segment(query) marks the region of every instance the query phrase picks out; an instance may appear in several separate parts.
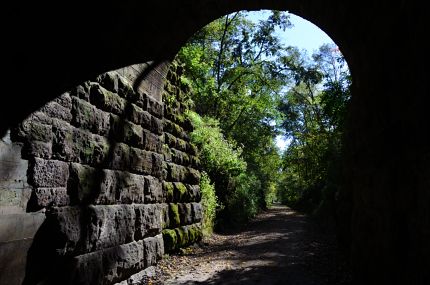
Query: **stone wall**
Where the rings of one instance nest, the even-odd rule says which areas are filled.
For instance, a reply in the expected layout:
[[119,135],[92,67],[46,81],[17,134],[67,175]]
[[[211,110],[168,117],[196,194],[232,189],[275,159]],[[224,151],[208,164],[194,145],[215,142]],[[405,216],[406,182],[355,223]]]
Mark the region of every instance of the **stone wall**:
[[[2,175],[0,196],[0,238],[1,284],[21,284],[24,277],[24,284],[37,284],[42,281],[51,284],[111,284],[135,280],[145,268],[150,268],[164,255],[166,239],[167,250],[172,250],[196,241],[201,237],[200,222],[202,212],[199,185],[200,174],[197,169],[196,149],[189,141],[187,132],[191,126],[181,121],[181,116],[168,110],[164,120],[164,104],[160,102],[164,81],[148,85],[149,80],[142,80],[136,84],[136,79],[149,65],[140,65],[104,74],[63,94],[31,115],[10,133],[11,140],[5,138],[1,145]],[[178,77],[171,72],[166,90],[170,90]],[[20,248],[19,258],[13,256],[16,247]],[[21,232],[16,230],[17,225],[26,229]],[[167,64],[157,66],[167,71]],[[15,263],[6,262],[8,258],[14,259]],[[148,76],[158,69],[150,69]]]
[[165,103],[164,133],[165,137],[165,143],[163,147],[163,152],[165,160],[163,167],[163,186],[169,213],[166,228],[163,232],[164,243],[166,251],[171,251],[195,242],[201,238],[201,227],[198,223],[202,218],[202,207],[200,203],[201,196],[199,187],[200,177],[200,173],[198,170],[200,162],[197,156],[197,149],[190,141],[189,134],[192,130],[192,124],[183,114],[188,108],[183,99],[190,91],[187,85],[181,82],[180,77],[183,68],[174,62],[168,72],[163,99],[172,101]]

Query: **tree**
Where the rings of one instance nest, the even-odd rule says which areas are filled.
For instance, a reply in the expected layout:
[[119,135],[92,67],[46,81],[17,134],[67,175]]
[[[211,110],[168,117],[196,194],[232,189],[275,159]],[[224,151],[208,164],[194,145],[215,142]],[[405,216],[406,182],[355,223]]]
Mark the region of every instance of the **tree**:
[[283,200],[292,205],[307,211],[324,208],[328,204],[333,204],[335,194],[338,190],[339,170],[339,160],[341,156],[343,125],[350,96],[350,75],[344,59],[337,47],[333,45],[323,45],[312,57],[312,62],[299,56],[292,57],[286,61],[294,75],[295,83],[289,90],[285,99],[280,105],[280,109],[285,117],[283,125],[286,134],[292,141],[288,149],[284,154],[283,161],[284,178],[283,183]]
[[[281,119],[281,114],[277,107],[283,95],[283,87],[288,79],[285,73],[280,59],[284,52],[284,48],[275,33],[276,28],[285,29],[290,26],[288,15],[274,10],[268,18],[255,24],[247,19],[245,11],[225,16],[213,22],[198,32],[178,54],[179,59],[185,63],[185,76],[192,81],[196,111],[203,116],[212,118],[219,122],[219,126],[227,141],[233,145],[241,146],[241,156],[247,164],[246,171],[235,176],[215,174],[208,171],[210,178],[214,182],[221,201],[225,206],[225,216],[244,216],[236,220],[243,221],[256,213],[255,209],[266,207],[267,198],[276,188],[276,178],[280,169],[280,157],[273,140],[279,132],[277,126]],[[248,201],[245,213],[232,213],[238,208],[237,203]]]

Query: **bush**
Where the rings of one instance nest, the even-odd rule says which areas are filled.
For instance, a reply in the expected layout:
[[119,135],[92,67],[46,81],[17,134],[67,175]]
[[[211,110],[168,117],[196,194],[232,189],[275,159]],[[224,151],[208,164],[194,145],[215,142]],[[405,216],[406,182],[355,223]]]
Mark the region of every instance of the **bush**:
[[211,182],[209,177],[206,172],[202,172],[200,183],[200,187],[202,195],[203,214],[202,227],[203,236],[208,236],[212,234],[216,216],[216,210],[218,206],[218,200],[216,195],[214,186]]
[[215,119],[208,117],[200,117],[197,113],[189,111],[187,115],[192,123],[194,130],[191,134],[191,141],[199,147],[201,163],[203,167],[209,174],[217,172],[224,175],[236,176],[246,170],[246,162],[241,157],[242,150],[232,142],[225,139],[219,126],[219,122]]
[[258,192],[261,187],[259,180],[257,180],[255,176],[250,176],[245,173],[243,173],[238,176],[234,178],[234,192],[228,197],[226,207],[226,216],[229,218],[222,221],[231,226],[237,226],[246,223],[249,219],[253,217],[258,213],[259,207],[259,197]]
[[[198,146],[200,159],[202,167],[207,173],[203,174],[200,185],[203,197],[202,202],[205,210],[205,216],[203,220],[203,224],[204,234],[207,235],[211,233],[214,226],[214,220],[216,225],[233,226],[241,224],[247,221],[256,214],[262,201],[259,194],[261,191],[261,183],[255,176],[251,175],[247,171],[247,165],[241,156],[242,150],[235,143],[224,138],[217,120],[209,117],[202,117],[191,111],[186,114],[194,126],[194,130],[191,134],[191,141]],[[222,209],[219,205],[223,205]]]

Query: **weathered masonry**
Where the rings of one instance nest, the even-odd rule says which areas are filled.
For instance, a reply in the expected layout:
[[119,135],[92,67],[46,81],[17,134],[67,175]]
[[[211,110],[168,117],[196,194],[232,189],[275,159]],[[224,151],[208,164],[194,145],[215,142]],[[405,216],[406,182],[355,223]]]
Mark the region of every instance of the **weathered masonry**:
[[[100,1],[74,0],[55,6],[48,2],[34,1],[12,1],[2,8],[2,69],[2,80],[0,114],[1,137],[13,126],[54,98],[87,80],[105,72],[144,62],[153,61],[159,63],[171,60],[188,38],[206,24],[226,14],[241,10],[274,9],[288,11],[305,18],[320,27],[338,44],[350,67],[353,85],[349,127],[345,142],[345,189],[339,197],[338,217],[340,237],[350,257],[355,279],[362,284],[428,284],[430,257],[430,152],[428,138],[430,127],[428,112],[428,81],[429,75],[428,38],[430,10],[424,8],[424,1],[386,0],[254,0]],[[1,164],[2,177],[25,176],[27,161],[16,161],[10,154],[18,148],[8,145],[1,145],[6,154]],[[7,222],[26,236],[32,225],[38,223],[37,214],[29,224],[20,215],[8,216]],[[148,76],[147,86],[156,88],[156,82],[167,74],[161,68]],[[18,194],[28,195],[27,186],[20,182],[3,182],[16,189]],[[11,243],[4,243],[5,232],[1,230],[1,254],[9,249]],[[7,264],[10,272],[14,260],[2,258],[1,265]],[[20,204],[21,197],[7,197]],[[8,207],[9,214],[16,210]],[[2,191],[1,196],[10,194]]]
[[[164,82],[154,86],[155,80],[145,81],[134,90],[130,83],[147,65],[140,65],[104,74],[65,93],[30,115],[26,120],[13,129],[1,143],[0,158],[2,163],[0,183],[0,284],[38,284],[43,281],[47,284],[112,284],[120,282],[127,284],[144,276],[164,253],[197,241],[201,238],[200,222],[202,215],[199,184],[200,175],[196,147],[189,142],[188,132],[192,130],[190,122],[184,119],[180,96],[187,89],[179,81],[180,66],[172,65],[167,75],[166,90],[163,90]],[[165,109],[160,96],[164,91],[177,98],[177,108]],[[159,69],[167,69],[168,65],[160,65]]]

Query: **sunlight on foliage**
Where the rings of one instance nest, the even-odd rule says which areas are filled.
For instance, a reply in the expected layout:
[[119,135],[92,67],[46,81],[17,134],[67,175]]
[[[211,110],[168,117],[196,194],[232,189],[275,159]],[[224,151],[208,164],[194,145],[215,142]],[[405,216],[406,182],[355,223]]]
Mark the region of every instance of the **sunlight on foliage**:
[[219,206],[218,199],[216,195],[214,186],[211,182],[209,177],[206,172],[202,172],[201,180],[200,182],[200,186],[202,198],[201,202],[204,210],[203,212],[202,229],[204,236],[209,236],[212,234],[216,216],[216,211]]

